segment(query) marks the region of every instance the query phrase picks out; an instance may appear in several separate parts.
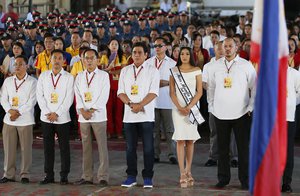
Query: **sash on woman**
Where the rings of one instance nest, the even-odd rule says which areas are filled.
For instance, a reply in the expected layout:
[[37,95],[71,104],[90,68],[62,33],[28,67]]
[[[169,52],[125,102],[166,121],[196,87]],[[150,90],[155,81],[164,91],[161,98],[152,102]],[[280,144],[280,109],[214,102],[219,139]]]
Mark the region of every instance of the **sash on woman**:
[[[190,103],[193,98],[193,96],[182,75],[178,67],[174,67],[170,69],[172,75],[175,81],[175,83],[184,99],[187,105]],[[190,112],[189,119],[192,124],[196,123],[195,122],[200,125],[201,124],[205,121],[200,112],[199,102],[192,107]]]

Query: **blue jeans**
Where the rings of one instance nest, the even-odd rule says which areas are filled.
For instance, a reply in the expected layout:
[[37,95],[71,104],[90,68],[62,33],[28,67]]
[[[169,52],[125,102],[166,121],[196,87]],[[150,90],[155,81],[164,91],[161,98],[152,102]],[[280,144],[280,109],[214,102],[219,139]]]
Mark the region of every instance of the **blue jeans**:
[[124,123],[125,134],[126,138],[127,149],[126,150],[127,168],[126,172],[128,176],[132,176],[136,177],[138,173],[137,168],[137,150],[138,138],[139,134],[142,138],[143,148],[144,170],[143,168],[142,173],[143,178],[152,178],[154,173],[153,171],[154,161],[154,147],[153,134],[154,122],[142,122],[140,123]]

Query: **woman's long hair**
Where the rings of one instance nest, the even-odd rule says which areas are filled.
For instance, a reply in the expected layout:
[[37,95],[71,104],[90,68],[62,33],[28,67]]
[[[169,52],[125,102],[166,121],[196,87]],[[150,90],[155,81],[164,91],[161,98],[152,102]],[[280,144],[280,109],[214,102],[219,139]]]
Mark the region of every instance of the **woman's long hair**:
[[200,49],[203,49],[203,40],[201,34],[198,32],[194,32],[192,35],[192,43],[194,43],[198,36],[201,38],[201,42]]
[[295,53],[296,54],[298,50],[298,48],[296,40],[290,37],[288,40],[291,41],[293,41],[295,46],[294,54]]
[[181,58],[181,54],[183,50],[188,50],[190,55],[190,57],[189,62],[192,66],[197,67],[197,65],[195,63],[194,57],[192,56],[194,56],[192,51],[190,47],[181,47],[180,50],[178,60],[176,66],[181,66],[182,64]]
[[43,41],[36,41],[34,45],[34,52],[33,57],[36,58],[38,54],[37,54],[36,50],[36,46],[39,45],[41,45],[45,50],[45,46]]
[[[119,63],[123,62],[122,61],[122,59],[123,53],[122,48],[119,41],[116,39],[114,38],[110,40],[108,44],[109,46],[110,44],[113,40],[117,41],[118,45],[118,49],[117,54],[119,58]],[[111,52],[109,48],[107,55],[108,59],[110,57],[111,53]]]

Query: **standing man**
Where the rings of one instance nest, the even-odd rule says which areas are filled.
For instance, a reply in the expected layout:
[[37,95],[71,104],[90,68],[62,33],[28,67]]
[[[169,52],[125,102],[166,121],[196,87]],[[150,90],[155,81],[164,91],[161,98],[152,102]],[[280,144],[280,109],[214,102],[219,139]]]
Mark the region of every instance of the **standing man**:
[[17,144],[19,140],[20,150],[21,148],[21,160],[20,175],[22,183],[29,183],[29,172],[32,162],[32,149],[33,135],[34,113],[34,107],[36,103],[36,79],[28,75],[26,71],[28,66],[28,60],[26,56],[17,56],[15,60],[15,75],[8,78],[4,81],[1,92],[1,103],[6,113],[4,118],[3,133],[4,159],[4,175],[0,182],[3,183],[11,182],[15,181],[16,166]]
[[9,17],[10,18],[16,23],[18,21],[19,17],[19,16],[16,12],[15,13],[13,9],[14,9],[13,3],[9,3],[11,4],[8,4],[7,10],[8,10],[6,14],[3,14],[5,15],[1,18],[1,22],[4,23],[6,23]]
[[100,186],[107,186],[108,182],[109,174],[108,170],[109,166],[108,157],[107,143],[106,124],[107,118],[106,105],[109,97],[110,87],[109,77],[107,73],[98,69],[97,67],[98,57],[98,53],[92,49],[88,49],[84,51],[83,55],[86,66],[87,69],[77,75],[75,83],[75,92],[77,104],[76,107],[79,117],[80,126],[83,149],[83,174],[81,179],[75,183],[79,185],[86,184],[92,184],[93,180],[93,147],[91,128],[97,141],[99,158],[100,163],[97,176]]
[[38,79],[36,96],[39,106],[41,109],[41,116],[43,136],[45,162],[44,165],[44,170],[46,174],[45,178],[39,183],[42,184],[54,183],[54,175],[55,139],[55,133],[57,133],[61,159],[60,184],[64,185],[68,183],[68,174],[70,170],[70,148],[69,144],[70,124],[69,125],[70,119],[69,109],[73,102],[74,96],[74,91],[73,87],[74,77],[62,68],[64,61],[63,50],[53,50],[51,54],[51,59],[52,69],[48,71],[43,72]]
[[176,65],[176,62],[166,55],[167,48],[166,45],[166,40],[162,37],[157,37],[154,43],[154,47],[156,55],[152,57],[145,62],[146,65],[151,65],[159,71],[160,75],[159,96],[156,100],[155,107],[155,118],[154,131],[153,129],[154,135],[154,162],[160,162],[160,156],[161,152],[160,147],[161,133],[161,128],[165,131],[168,149],[168,155],[169,161],[173,164],[178,164],[175,155],[175,146],[173,142],[172,137],[174,130],[172,116],[172,102],[169,93],[169,87],[170,69]]
[[81,42],[81,37],[79,33],[79,32],[76,31],[72,33],[71,36],[71,44],[67,49],[66,47],[66,52],[70,53],[72,57],[79,55],[79,51]]
[[254,99],[254,91],[256,76],[255,70],[251,63],[246,60],[241,58],[236,54],[237,50],[236,44],[233,38],[226,38],[223,43],[223,46],[225,50],[225,56],[216,62],[215,68],[209,82],[208,90],[211,97],[212,108],[211,113],[214,115],[217,132],[218,150],[219,154],[218,167],[218,182],[216,185],[217,188],[222,188],[229,184],[231,175],[230,174],[229,148],[232,128],[234,132],[237,145],[239,163],[238,167],[239,175],[239,179],[241,183],[241,188],[246,190],[249,186],[248,181],[249,149],[250,130],[251,122],[251,113],[253,109]]
[[44,37],[45,50],[37,56],[37,59],[35,64],[36,70],[36,74],[38,78],[42,72],[43,73],[45,71],[50,70],[52,69],[51,58],[51,54],[54,49],[54,42],[53,35],[50,33],[46,33]]
[[[208,108],[209,116],[210,139],[210,147],[208,160],[205,164],[206,168],[207,167],[217,166],[218,156],[217,136],[217,132],[215,122],[215,118],[212,114],[211,112],[212,108],[211,97],[209,93],[209,91],[207,91]],[[203,69],[202,78],[203,87],[206,91],[207,90],[209,85],[210,85],[209,81],[210,75],[214,73],[214,68],[220,64],[216,63],[216,61],[217,61],[223,57],[224,57],[225,52],[223,46],[223,41],[219,41],[214,47],[215,57],[211,58],[210,62],[205,65]],[[234,135],[233,131],[231,134],[230,149],[231,163],[231,167],[235,167],[234,168],[238,167],[238,163],[237,160],[238,156],[236,144],[234,136]]]
[[137,185],[136,177],[138,173],[137,170],[137,148],[138,136],[141,135],[143,143],[144,163],[144,167],[142,174],[144,181],[144,188],[152,188],[153,186],[152,180],[154,172],[153,173],[154,157],[153,137],[154,119],[154,109],[155,105],[154,100],[158,95],[159,91],[159,72],[155,67],[143,64],[147,56],[147,46],[143,43],[139,42],[133,45],[132,56],[134,63],[122,69],[120,76],[118,91],[117,93],[119,97],[125,105],[124,117],[123,119],[127,148],[126,152],[127,166],[127,179],[122,183],[121,187],[131,187]]

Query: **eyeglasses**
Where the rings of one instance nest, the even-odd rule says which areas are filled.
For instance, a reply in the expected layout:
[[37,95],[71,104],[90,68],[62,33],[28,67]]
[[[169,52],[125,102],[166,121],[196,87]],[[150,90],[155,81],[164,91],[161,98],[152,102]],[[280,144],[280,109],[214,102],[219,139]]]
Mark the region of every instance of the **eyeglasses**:
[[94,60],[98,58],[94,57],[84,57],[84,59],[88,61],[89,60],[93,61]]
[[154,47],[154,48],[158,48],[156,47],[161,48],[166,45],[159,44],[155,44]]

